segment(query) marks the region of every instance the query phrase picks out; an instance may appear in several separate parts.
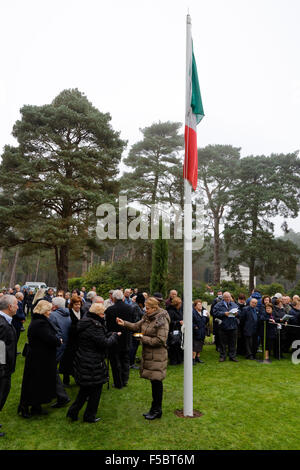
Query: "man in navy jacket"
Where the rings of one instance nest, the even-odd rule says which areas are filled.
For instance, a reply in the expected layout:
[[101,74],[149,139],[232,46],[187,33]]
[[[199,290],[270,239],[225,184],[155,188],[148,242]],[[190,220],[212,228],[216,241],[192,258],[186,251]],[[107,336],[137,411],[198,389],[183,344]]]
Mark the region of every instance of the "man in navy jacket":
[[240,314],[240,317],[243,321],[243,331],[245,343],[245,353],[246,359],[254,360],[256,355],[258,344],[258,336],[259,316],[258,307],[257,309],[258,302],[256,298],[252,297],[250,301],[250,305],[244,308]]
[[238,316],[239,314],[238,305],[232,301],[231,293],[225,291],[223,295],[223,300],[217,303],[214,309],[214,314],[217,320],[221,321],[218,328],[219,332],[220,346],[220,357],[219,361],[223,363],[226,359],[226,348],[228,345],[228,355],[230,360],[234,362],[238,362],[236,355],[237,334],[238,322]]
[[[18,308],[18,303],[16,297],[9,295],[5,295],[0,298],[0,411],[1,411],[5,403],[11,388],[11,374],[15,371],[17,347],[17,338],[15,329],[12,324],[12,319]],[[2,432],[0,432],[0,437],[6,435]]]

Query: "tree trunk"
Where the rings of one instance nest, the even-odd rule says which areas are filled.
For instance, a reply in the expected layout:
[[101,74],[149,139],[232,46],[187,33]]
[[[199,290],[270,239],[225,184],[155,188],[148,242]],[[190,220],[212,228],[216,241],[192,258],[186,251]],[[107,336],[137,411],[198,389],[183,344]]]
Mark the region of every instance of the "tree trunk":
[[114,246],[113,245],[111,260],[111,264],[115,263],[114,262],[115,252],[116,247]]
[[254,281],[255,263],[255,259],[251,258],[250,260],[249,267],[249,287],[250,293],[251,293],[255,286],[254,285]]
[[66,246],[61,246],[60,248],[56,247],[55,248],[55,254],[57,273],[58,282],[57,283],[57,289],[59,290],[63,290],[66,292],[68,289],[68,262],[69,248]]
[[12,289],[15,285],[16,277],[16,269],[19,253],[19,248],[17,247],[14,258],[11,274],[10,278],[9,287],[12,287]]
[[91,251],[90,256],[90,270],[93,266],[94,260],[94,253],[95,252]]
[[87,258],[86,249],[83,250],[83,255],[84,257],[82,263],[82,271],[81,276],[83,276],[87,273],[88,269],[88,265]]
[[40,263],[40,255],[38,255],[37,263],[36,265],[36,269],[35,273],[34,282],[37,282],[38,278],[39,267]]
[[220,283],[220,269],[221,271],[220,262],[220,243],[219,224],[219,220],[218,218],[214,218],[214,278],[213,282],[215,286],[216,285]]

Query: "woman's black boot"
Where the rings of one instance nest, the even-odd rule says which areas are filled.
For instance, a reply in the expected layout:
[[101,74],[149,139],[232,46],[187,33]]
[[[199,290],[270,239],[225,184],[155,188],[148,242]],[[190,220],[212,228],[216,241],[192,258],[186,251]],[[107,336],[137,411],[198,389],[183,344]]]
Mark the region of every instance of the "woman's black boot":
[[162,414],[162,410],[161,409],[159,410],[155,410],[149,413],[144,417],[146,418],[144,419],[153,420],[157,418],[161,418]]

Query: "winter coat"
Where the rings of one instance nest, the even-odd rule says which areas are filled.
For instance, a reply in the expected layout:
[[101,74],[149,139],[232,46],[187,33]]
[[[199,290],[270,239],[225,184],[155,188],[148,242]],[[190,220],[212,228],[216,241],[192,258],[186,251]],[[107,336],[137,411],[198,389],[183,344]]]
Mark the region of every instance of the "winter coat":
[[[69,309],[71,322],[68,339],[63,355],[60,360],[59,367],[59,372],[62,374],[68,374],[74,376],[73,362],[74,360],[75,354],[78,348],[78,338],[77,325],[79,321],[78,317],[74,313],[72,309]],[[83,318],[80,310],[80,319]]]
[[166,377],[166,373],[168,361],[167,341],[169,329],[170,318],[167,312],[160,308],[150,315],[145,314],[139,322],[135,323],[124,321],[124,327],[134,332],[140,332],[144,335],[141,337],[142,349],[142,357],[140,369],[140,376],[145,379],[162,381]]
[[264,326],[266,323],[266,339],[270,339],[272,340],[276,338],[277,334],[277,325],[272,323],[269,323],[269,320],[273,319],[275,320],[273,314],[269,314],[267,313],[265,308],[261,307],[260,311],[259,320],[259,336],[260,336],[263,343],[264,338]]
[[110,348],[117,343],[117,333],[108,333],[104,325],[104,319],[93,313],[89,312],[77,323],[78,339],[78,348],[74,360],[74,377],[77,384],[86,387],[93,386],[102,384],[108,381],[108,370],[105,362],[105,358],[107,354],[107,349]]
[[144,312],[139,306],[139,305],[133,302],[131,306],[132,310],[133,321],[134,323],[138,321],[140,321],[144,314]]
[[115,348],[117,352],[124,351],[129,351],[131,344],[131,336],[130,332],[125,330],[117,324],[116,319],[118,317],[126,321],[133,323],[135,319],[134,318],[132,307],[128,305],[121,300],[117,300],[113,305],[107,308],[105,312],[106,326],[108,331],[112,332],[116,332],[121,331],[122,335],[118,337],[118,342]]
[[223,299],[221,302],[217,303],[214,309],[214,316],[219,319],[223,321],[222,322],[219,327],[221,329],[225,331],[237,329],[238,325],[238,314],[234,317],[230,317],[225,315],[225,312],[227,312],[234,308],[238,308],[237,304],[231,301],[227,304]]
[[280,320],[286,313],[284,308],[281,308],[275,305],[273,310],[273,314],[276,322],[281,323]]
[[16,332],[12,324],[11,324],[0,314],[0,378],[11,375],[15,371],[17,350],[17,337]]
[[28,328],[28,340],[29,346],[26,354],[22,385],[21,398],[21,404],[28,405],[36,405],[45,403],[49,403],[52,399],[56,397],[56,349],[61,343],[57,336],[56,330],[47,317],[41,314],[33,314],[31,323]]
[[296,325],[300,325],[300,310],[297,309],[293,307],[290,311],[290,313],[289,314],[293,316],[293,317],[289,319],[288,323],[291,324]]
[[169,333],[173,332],[175,330],[181,330],[181,326],[180,321],[183,321],[183,314],[182,309],[181,307],[178,311],[175,307],[171,306],[167,308],[167,312],[168,312],[170,318]]
[[254,335],[258,333],[259,319],[260,319],[258,309],[250,306],[247,306],[241,311],[239,317],[241,320],[243,324],[243,332],[244,336],[248,336],[249,337]]
[[57,348],[56,359],[58,363],[63,356],[68,340],[71,323],[70,313],[69,309],[63,308],[58,308],[52,311],[51,312],[49,319],[56,329],[58,333],[59,338],[63,338],[63,343]]
[[207,312],[205,315],[206,310],[202,308],[202,312],[198,312],[194,307],[193,310],[193,337],[194,339],[199,341],[199,340],[203,341],[205,340],[206,332],[206,325],[209,321],[209,316],[208,318]]
[[12,324],[17,332],[21,330],[23,322],[24,321],[26,320],[26,317],[23,310],[23,303],[20,301],[18,301],[18,309],[15,315],[13,316],[12,320]]

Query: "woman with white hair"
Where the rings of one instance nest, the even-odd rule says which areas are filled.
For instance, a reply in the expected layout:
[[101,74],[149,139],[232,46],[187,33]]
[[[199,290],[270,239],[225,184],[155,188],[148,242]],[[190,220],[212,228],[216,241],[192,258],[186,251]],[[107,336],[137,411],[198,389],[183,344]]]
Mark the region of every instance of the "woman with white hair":
[[67,415],[72,421],[77,421],[79,412],[87,400],[87,405],[83,417],[83,421],[91,423],[97,423],[100,419],[96,415],[101,395],[103,384],[108,381],[108,370],[105,362],[106,350],[117,343],[117,337],[122,333],[107,333],[104,323],[104,305],[101,303],[94,303],[84,317],[77,323],[78,341],[78,346],[73,364],[74,368],[74,377],[76,382],[80,388],[75,401],[68,410]]
[[[57,332],[55,328],[49,320],[52,304],[45,300],[40,300],[33,311],[32,320],[28,328],[28,348],[26,354],[25,364],[23,376],[20,403],[18,409],[18,413],[25,418],[29,418],[33,415],[47,414],[41,407],[41,405],[52,401],[56,396],[56,348],[61,344],[61,340],[57,336]],[[28,410],[31,405],[31,411]]]

